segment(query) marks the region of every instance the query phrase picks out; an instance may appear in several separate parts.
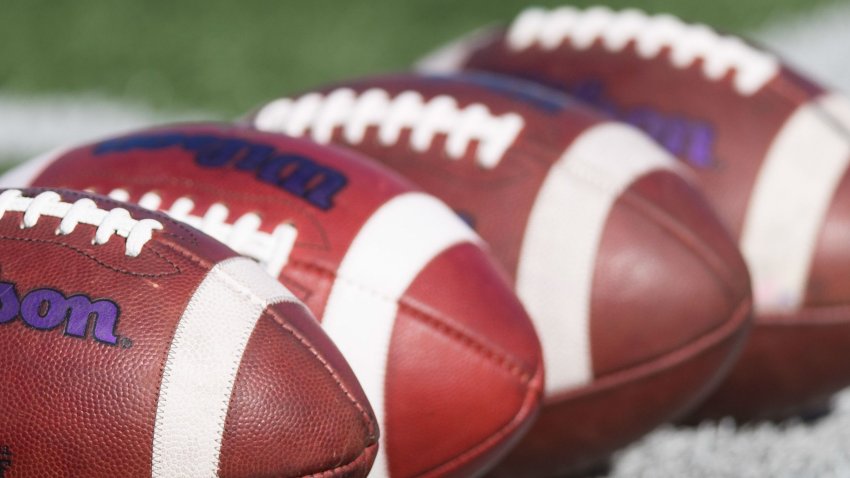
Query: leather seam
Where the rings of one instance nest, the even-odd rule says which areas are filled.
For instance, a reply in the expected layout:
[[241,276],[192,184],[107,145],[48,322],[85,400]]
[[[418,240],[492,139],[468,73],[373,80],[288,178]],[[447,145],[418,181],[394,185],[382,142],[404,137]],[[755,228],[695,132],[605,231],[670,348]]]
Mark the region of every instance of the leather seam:
[[466,464],[483,454],[497,445],[508,435],[516,431],[536,409],[534,404],[539,402],[539,397],[542,392],[542,385],[544,369],[541,361],[533,377],[534,385],[528,388],[522,405],[516,414],[494,434],[490,436],[483,442],[457,455],[449,461],[442,464],[437,467],[415,476],[422,478],[442,476],[452,468]]
[[528,383],[532,374],[517,360],[513,359],[505,353],[500,353],[484,344],[443,320],[402,299],[397,301],[377,291],[373,290],[322,266],[308,261],[290,260],[289,266],[315,271],[330,277],[337,281],[341,280],[345,283],[388,303],[397,304],[400,311],[407,311],[414,318],[429,325],[438,332],[471,350],[480,357],[494,364],[499,368],[516,377],[524,383]]
[[[748,297],[741,301],[735,308],[730,320],[724,322],[701,335],[694,340],[675,349],[627,368],[596,377],[587,385],[563,391],[558,393],[546,400],[546,404],[558,403],[580,397],[602,392],[632,380],[636,377],[641,378],[657,375],[664,365],[672,361],[677,366],[724,342],[741,331],[741,325],[745,323],[748,330],[751,326],[747,320],[752,310],[752,300]],[[678,360],[674,360],[675,356],[685,356]],[[725,334],[721,333],[725,330],[729,331]]]
[[[362,403],[352,394],[335,369],[315,347],[277,312],[272,308],[268,308],[265,312],[269,314],[273,320],[308,349],[313,356],[319,361],[332,378],[339,388],[359,412],[362,423],[367,433],[377,441],[377,435],[374,422]],[[297,302],[289,302],[297,305],[306,309],[306,307]]]
[[44,239],[28,238],[23,238],[4,235],[0,235],[0,240],[6,240],[53,245],[65,248],[70,250],[95,262],[100,266],[118,273],[139,277],[152,278],[166,277],[175,275],[179,275],[182,271],[177,265],[155,249],[151,248],[151,251],[161,259],[173,267],[174,271],[170,272],[156,273],[145,273],[133,272],[129,270],[120,268],[106,263],[94,255],[69,244]]
[[725,290],[728,294],[731,284],[721,276],[724,272],[727,276],[734,276],[734,271],[724,266],[725,263],[716,251],[711,248],[696,234],[692,232],[683,224],[670,214],[638,194],[627,189],[621,196],[624,202],[636,211],[640,213],[658,226],[668,231],[677,239],[680,244],[692,252],[697,259],[708,267],[712,275]]
[[377,443],[364,449],[359,455],[349,462],[345,464],[336,466],[322,471],[306,475],[299,476],[298,478],[319,478],[340,476],[346,473],[351,469],[359,465],[359,462],[368,460],[370,454],[377,450]]

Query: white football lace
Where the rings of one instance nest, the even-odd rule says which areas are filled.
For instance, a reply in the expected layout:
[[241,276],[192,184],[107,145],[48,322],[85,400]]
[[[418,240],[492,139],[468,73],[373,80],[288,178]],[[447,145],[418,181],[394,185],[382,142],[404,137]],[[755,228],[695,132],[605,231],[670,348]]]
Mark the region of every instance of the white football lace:
[[524,11],[515,19],[508,31],[507,42],[510,49],[522,50],[537,44],[546,49],[555,49],[568,38],[572,47],[579,50],[590,48],[598,39],[609,52],[621,51],[633,40],[638,54],[647,59],[658,55],[666,48],[670,50],[669,58],[674,67],[682,69],[689,67],[698,59],[702,60],[701,68],[705,76],[713,80],[721,80],[730,70],[734,70],[734,87],[743,96],[753,95],[776,75],[780,66],[778,59],[771,54],[755,49],[737,37],[720,35],[708,26],[697,24],[690,25],[671,15],[659,15],[651,16],[639,10],[629,9],[617,12],[605,7],[594,7],[583,11],[572,7],[563,7],[549,11],[538,8],[531,8]]
[[344,140],[351,144],[362,142],[369,126],[378,128],[378,141],[385,146],[396,145],[403,130],[410,130],[410,145],[416,152],[427,151],[438,134],[446,135],[445,148],[448,158],[461,159],[472,141],[477,141],[476,163],[487,170],[497,166],[524,126],[523,118],[514,112],[495,116],[486,106],[476,103],[461,109],[454,98],[444,95],[425,101],[421,94],[408,90],[392,98],[385,90],[374,88],[359,94],[348,88],[340,88],[326,95],[311,93],[296,99],[278,99],[264,106],[256,115],[254,126],[261,130],[284,133],[293,136],[303,136],[308,133],[316,142],[330,143],[335,129],[341,127]]
[[43,192],[34,197],[24,197],[22,191],[12,189],[0,193],[0,219],[8,212],[24,212],[20,227],[24,229],[34,227],[42,216],[62,218],[55,235],[67,235],[72,233],[78,224],[97,226],[92,244],[99,245],[106,244],[114,234],[126,238],[125,255],[132,257],[137,257],[146,243],[152,238],[152,230],[162,230],[164,225],[153,219],[134,220],[125,208],[116,208],[109,210],[100,209],[92,199],[82,198],[72,203],[62,202],[60,194],[52,191]]
[[[259,229],[262,223],[260,216],[254,213],[246,213],[231,223],[226,222],[230,213],[228,208],[219,202],[210,206],[202,217],[191,214],[195,207],[194,201],[187,197],[181,197],[174,201],[168,209],[161,208],[162,199],[156,192],[147,192],[139,198],[138,205],[150,210],[159,210],[178,220],[198,229],[225,244],[238,253],[256,260],[274,277],[278,277],[283,268],[287,263],[297,237],[297,230],[294,225],[288,223],[278,224],[270,234]],[[125,189],[114,189],[108,195],[117,200],[130,201],[130,194]]]

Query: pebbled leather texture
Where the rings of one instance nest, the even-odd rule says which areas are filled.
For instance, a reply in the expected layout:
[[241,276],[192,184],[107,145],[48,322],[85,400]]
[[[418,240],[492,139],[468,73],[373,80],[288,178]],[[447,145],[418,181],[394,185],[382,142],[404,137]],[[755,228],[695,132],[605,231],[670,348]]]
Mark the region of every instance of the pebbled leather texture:
[[[91,324],[85,338],[71,337],[60,327],[40,331],[23,323],[21,317],[0,324],[2,370],[0,442],[14,454],[5,476],[13,478],[38,477],[152,477],[155,423],[165,364],[179,323],[192,296],[213,267],[237,257],[233,251],[208,236],[161,214],[92,194],[58,190],[65,202],[91,197],[103,209],[127,208],[133,218],[153,218],[163,224],[137,257],[125,256],[123,237],[113,236],[105,245],[92,245],[96,227],[81,224],[69,235],[56,235],[60,219],[43,216],[34,227],[21,229],[22,213],[6,212],[0,220],[0,281],[13,283],[18,295],[46,287],[67,297],[77,295],[114,302],[120,311],[116,327],[117,345],[109,345],[93,340]],[[226,417],[219,466],[214,463],[215,477],[242,477],[272,474],[279,476],[366,476],[377,449],[377,431],[374,416],[351,370],[306,309],[290,300],[264,307],[243,356],[231,357],[238,374],[231,398],[225,400],[222,415]],[[258,277],[231,286],[247,292],[255,282],[272,280]],[[188,463],[183,470],[193,476],[201,465]],[[23,189],[24,195],[38,194],[42,189]],[[197,389],[198,402],[202,402],[206,390]],[[205,357],[196,357],[200,373]],[[213,315],[210,322],[231,320]],[[189,344],[198,337],[184,337]],[[194,423],[184,423],[189,431]]]
[[[496,476],[556,476],[593,466],[619,448],[693,407],[714,387],[736,357],[747,334],[751,310],[749,276],[735,244],[704,199],[675,168],[658,168],[631,180],[615,197],[602,223],[591,266],[587,317],[561,316],[556,319],[566,324],[585,320],[589,359],[589,379],[562,391],[547,391],[541,416],[524,439],[492,473]],[[600,131],[622,131],[604,116],[555,91],[525,82],[492,75],[433,75],[396,74],[353,80],[312,91],[327,96],[348,89],[356,96],[380,90],[390,98],[400,98],[403,92],[416,92],[424,102],[449,97],[458,110],[482,104],[492,116],[517,114],[525,125],[495,167],[483,168],[477,156],[482,144],[472,140],[461,158],[447,155],[447,134],[436,134],[427,149],[412,147],[413,128],[404,128],[395,142],[381,142],[379,126],[371,124],[360,141],[350,141],[344,126],[335,127],[330,142],[369,155],[402,174],[445,202],[473,224],[516,284],[519,280],[522,251],[533,210],[550,171],[574,146]],[[612,177],[603,168],[578,170],[566,162],[567,176],[578,184],[589,190],[587,209],[594,209],[612,189]],[[563,230],[562,248],[574,247],[574,238],[588,233],[580,206],[577,213],[565,203],[557,224],[549,224],[550,235]],[[580,293],[573,283],[536,283],[535,290],[548,297]],[[630,155],[644,155],[644,149],[625,152],[622,158],[603,158],[598,164],[632,166]],[[567,333],[549,342],[567,351],[581,341]],[[411,124],[442,124],[432,117],[409,119]],[[609,136],[610,141],[632,141],[631,131]],[[542,318],[533,317],[546,347]],[[304,136],[313,137],[315,124],[308,123]],[[262,107],[245,118],[253,125]],[[577,157],[588,165],[596,158]],[[548,368],[565,365],[546,362]]]
[[[272,234],[281,223],[298,231],[278,279],[309,307],[324,325],[334,330],[332,337],[356,371],[383,425],[381,449],[372,476],[467,476],[481,473],[494,464],[527,429],[538,412],[542,397],[543,373],[540,346],[529,318],[511,289],[509,279],[476,238],[449,209],[396,174],[360,155],[306,141],[225,124],[186,124],[144,130],[69,150],[53,159],[32,182],[93,190],[104,194],[122,188],[133,202],[154,191],[161,200],[161,209],[168,210],[182,198],[192,199],[194,216],[203,217],[216,205],[227,207],[226,225],[254,212],[261,218],[258,232]],[[201,155],[178,144],[140,147],[98,153],[100,145],[141,138],[215,138],[214,146]],[[328,203],[311,201],[317,184],[334,175],[345,178]],[[262,171],[280,157],[303,158],[298,166],[277,170],[274,182]],[[227,144],[269,152],[254,163],[244,148],[227,157]],[[262,422],[240,417],[235,424],[253,434]],[[308,175],[303,188],[291,187],[298,174]],[[270,432],[285,439],[286,430],[271,428]],[[420,228],[422,233],[410,238],[409,228]],[[406,204],[421,205],[429,210],[407,208]],[[453,230],[461,239],[444,238]],[[327,173],[309,176],[320,169]]]

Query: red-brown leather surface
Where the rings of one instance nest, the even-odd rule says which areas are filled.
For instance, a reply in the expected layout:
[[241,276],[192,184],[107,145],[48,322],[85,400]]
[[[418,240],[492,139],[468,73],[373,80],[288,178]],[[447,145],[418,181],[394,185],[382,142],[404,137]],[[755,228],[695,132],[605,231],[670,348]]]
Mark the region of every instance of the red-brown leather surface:
[[196,204],[192,215],[203,216],[210,206],[217,203],[225,205],[229,211],[228,222],[232,223],[246,213],[255,212],[262,218],[261,231],[270,232],[279,224],[291,223],[299,231],[290,258],[290,263],[278,278],[306,303],[317,317],[321,318],[328,296],[334,275],[351,242],[363,224],[379,206],[398,194],[412,190],[413,186],[398,176],[352,153],[329,149],[304,140],[286,138],[222,124],[207,124],[167,126],[142,131],[138,134],[177,132],[188,135],[211,135],[276,146],[277,152],[316,158],[322,165],[344,171],[349,183],[335,198],[333,207],[324,211],[270,184],[258,180],[255,172],[237,170],[231,166],[215,168],[201,167],[194,161],[195,153],[178,147],[153,150],[138,149],[108,154],[93,154],[98,142],[71,150],[55,160],[34,180],[34,184],[89,189],[105,195],[118,187],[129,192],[131,201],[138,201],[145,192],[155,191],[162,199],[161,209],[168,209],[178,198],[188,197]]
[[[359,390],[349,391],[344,384],[356,382],[350,369],[341,374],[328,367],[310,339],[298,331],[300,325],[316,320],[299,303],[280,303],[272,306],[263,314],[250,339],[236,381],[223,437],[220,471],[223,476],[245,478],[261,476],[303,476],[323,473],[327,476],[366,476],[377,451],[377,430],[372,412],[363,406],[368,402]],[[291,417],[281,416],[280,410],[298,410]]]
[[[590,326],[594,375],[600,377],[658,358],[685,347],[734,318],[734,313],[750,296],[747,269],[738,253],[729,245],[734,243],[700,197],[676,175],[666,171],[659,171],[643,177],[630,187],[612,207],[601,240],[593,281]],[[682,396],[681,401],[689,401],[689,396]],[[635,402],[633,406],[642,407],[643,403]]]
[[846,361],[850,334],[850,279],[846,271],[850,270],[850,250],[847,246],[847,239],[850,235],[850,181],[846,172],[839,185],[819,236],[810,272],[804,309],[794,315],[773,315],[760,317],[743,352],[739,363],[727,379],[688,421],[695,422],[702,418],[719,418],[726,414],[751,419],[781,419],[829,400],[831,396],[847,386],[850,379],[844,368],[835,365]]
[[[582,86],[596,80],[602,94],[591,102],[619,116],[653,110],[676,120],[700,122],[712,128],[714,139],[711,164],[706,167],[693,167],[694,176],[723,221],[737,239],[739,235],[756,175],[777,132],[796,108],[825,93],[821,87],[786,67],[764,87],[750,97],[741,96],[732,87],[732,72],[720,82],[707,79],[698,60],[686,69],[673,68],[667,48],[650,60],[640,58],[635,52],[633,43],[620,52],[608,51],[598,42],[586,50],[573,49],[568,40],[557,49],[548,51],[535,47],[517,52],[508,51],[502,32],[498,32],[466,61],[466,68],[502,73],[536,80],[565,91],[578,93]],[[816,402],[850,384],[850,369],[833,365],[847,360],[850,343],[841,331],[850,325],[850,254],[846,245],[849,216],[850,185],[846,176],[841,181],[819,235],[807,285],[804,305],[798,313],[781,316],[756,315],[752,339],[731,377],[691,420],[732,414],[742,420],[787,415],[794,407]],[[814,364],[832,364],[814,373],[810,367]]]
[[[386,146],[379,142],[375,126],[368,128],[364,141],[357,144],[347,144],[340,128],[334,131],[333,142],[374,158],[410,179],[426,191],[439,197],[463,216],[471,220],[475,229],[487,242],[494,255],[513,278],[516,274],[519,252],[526,223],[538,190],[550,168],[580,132],[604,120],[599,115],[561,96],[551,94],[548,89],[539,97],[551,103],[550,109],[539,108],[532,100],[521,101],[509,91],[503,95],[475,84],[453,81],[448,78],[430,78],[399,74],[357,80],[341,85],[358,93],[374,87],[384,89],[392,96],[411,89],[421,94],[426,101],[449,92],[461,108],[476,103],[484,104],[495,115],[518,113],[527,124],[497,167],[487,170],[478,165],[474,159],[477,147],[474,142],[461,159],[449,159],[445,152],[445,135],[437,135],[427,152],[415,151],[410,144],[410,130],[404,129],[395,145]],[[333,86],[322,90],[330,92]]]
[[[850,171],[846,171],[837,187],[834,198],[826,214],[815,248],[810,269],[806,293],[805,302],[810,310],[833,310],[829,313],[825,312],[820,314],[829,314],[831,320],[845,319],[850,318],[847,310],[841,309],[850,305],[850,249],[848,239],[850,235]],[[816,317],[806,312],[806,317],[811,318]]]
[[677,236],[683,244],[689,247],[703,260],[720,282],[727,284],[730,289],[739,292],[750,288],[750,280],[744,259],[729,232],[721,223],[719,218],[703,194],[681,176],[658,170],[639,179],[628,188],[627,193],[632,202],[639,200],[647,217],[675,231]]
[[[656,172],[636,182],[615,205],[604,232],[594,276],[590,325],[594,381],[562,397],[549,397],[541,418],[519,447],[536,451],[510,453],[508,476],[546,476],[597,460],[696,402],[721,377],[735,357],[748,324],[750,287],[745,266],[733,241],[703,198],[681,178],[669,172]],[[462,107],[475,103],[484,104],[493,114],[517,113],[526,121],[524,131],[494,169],[483,169],[475,163],[475,143],[460,160],[448,158],[444,152],[445,136],[437,135],[427,152],[416,152],[409,144],[409,131],[404,131],[396,144],[387,147],[378,141],[375,127],[368,129],[364,141],[350,145],[340,130],[335,131],[333,142],[362,152],[392,167],[447,203],[471,221],[513,278],[528,216],[538,190],[549,169],[577,136],[604,118],[550,90],[528,91],[529,83],[495,83],[483,88],[479,77],[471,81],[455,78],[394,75],[357,80],[320,91],[343,87],[359,92],[379,87],[393,96],[410,89],[421,94],[425,100],[448,94]],[[606,398],[579,400],[601,383],[607,383]],[[698,345],[708,338],[724,345],[708,355]],[[658,363],[651,380],[632,371]],[[620,422],[601,417],[609,412]],[[668,380],[664,367],[674,368]],[[540,423],[554,417],[549,425]]]
[[[401,305],[391,343],[385,394],[393,399],[387,403],[384,429],[387,439],[389,467],[392,476],[427,476],[458,477],[471,476],[492,465],[495,447],[503,453],[529,426],[541,400],[543,381],[543,365],[535,333],[530,322],[514,319],[523,311],[501,276],[482,273],[489,270],[491,262],[480,248],[468,243],[452,247],[434,259],[410,286]],[[481,280],[468,281],[470,271],[480,271]],[[445,423],[459,424],[447,433]]]
[[[541,400],[542,376],[539,344],[527,314],[511,291],[506,275],[479,247],[468,243],[451,249],[431,263],[405,294],[393,340],[405,340],[405,345],[392,344],[386,382],[401,384],[402,391],[387,391],[386,412],[393,424],[386,436],[393,476],[411,476],[439,469],[449,477],[473,473],[497,459],[528,425]],[[333,207],[322,211],[279,189],[256,179],[254,174],[229,168],[205,168],[195,165],[193,154],[176,147],[155,151],[131,151],[101,155],[93,154],[94,145],[81,147],[58,158],[34,181],[38,184],[59,184],[106,193],[118,187],[128,191],[132,202],[151,190],[163,197],[162,208],[168,208],[179,197],[190,197],[196,205],[192,215],[202,215],[214,202],[227,206],[229,223],[248,211],[260,214],[265,232],[288,221],[298,229],[298,239],[279,279],[310,307],[320,320],[340,263],[357,232],[378,207],[401,193],[417,190],[409,183],[378,164],[341,150],[323,147],[307,141],[225,125],[201,124],[166,127],[143,132],[180,132],[184,134],[207,134],[274,146],[277,152],[305,155],[320,164],[343,172],[348,182],[335,198]],[[492,400],[492,387],[500,387],[506,394],[498,414],[480,414],[481,428],[469,427],[457,415],[472,416]],[[424,427],[443,434],[430,450],[414,449],[420,437],[435,437],[433,432],[425,433]],[[452,368],[443,370],[421,359],[437,350],[440,360],[451,359]],[[472,375],[479,383],[493,381],[493,386],[480,388],[450,376],[468,368],[462,375]],[[514,376],[501,374],[504,360],[521,371]],[[395,453],[418,454],[416,461],[395,457]],[[406,317],[415,317],[418,327],[410,329]],[[422,424],[422,410],[434,410]],[[465,434],[464,438],[453,441],[445,437]],[[427,394],[410,394],[410,390],[426,390]],[[444,340],[445,334],[465,340]]]
[[[718,411],[752,419],[783,419],[809,407],[818,407],[829,400],[830,396],[846,386],[846,376],[836,372],[837,365],[846,362],[847,344],[850,340],[850,326],[846,319],[850,311],[846,305],[839,308],[810,309],[802,311],[798,320],[790,320],[786,317],[771,317],[754,328],[744,348],[739,362],[719,388],[686,421],[692,423],[704,418],[719,418],[724,416]],[[767,390],[764,383],[771,384]]]
[[688,410],[705,397],[729,371],[743,344],[752,311],[746,269],[730,238],[698,195],[673,173],[659,171],[639,179],[619,198],[612,209],[603,234],[594,275],[591,315],[592,361],[596,379],[589,385],[557,397],[548,397],[541,415],[521,445],[493,472],[492,476],[557,476],[594,467],[609,454]]
[[[510,478],[524,476],[551,478],[580,475],[583,471],[595,467],[609,456],[612,450],[623,447],[655,426],[676,418],[689,410],[717,385],[716,381],[725,375],[732,363],[728,358],[736,353],[745,341],[748,328],[742,325],[748,323],[752,303],[748,301],[742,304],[729,321],[685,348],[624,372],[609,375],[585,387],[563,396],[553,398],[543,409],[525,439],[488,476],[495,478]],[[713,376],[715,381],[705,379]]]
[[536,80],[563,91],[572,92],[589,81],[599,81],[602,86],[602,99],[622,110],[637,114],[642,108],[664,113],[676,118],[708,123],[711,127],[716,140],[711,151],[712,166],[696,170],[700,186],[735,237],[739,237],[747,204],[755,178],[765,154],[776,133],[797,105],[811,97],[811,85],[800,83],[796,77],[779,77],[755,95],[745,99],[733,89],[731,75],[720,81],[709,81],[702,71],[701,60],[684,69],[674,68],[670,61],[668,48],[649,60],[636,55],[633,42],[620,52],[610,52],[598,41],[588,49],[573,49],[568,41],[555,50],[547,51],[536,47],[516,53],[510,52],[500,36],[473,54],[466,64],[467,68],[496,72]]
[[[14,454],[6,475],[12,477],[150,477],[153,430],[162,371],[176,325],[195,289],[213,265],[236,254],[221,244],[163,215],[127,205],[133,218],[155,218],[166,227],[155,233],[136,258],[125,256],[125,239],[114,235],[105,245],[92,245],[95,227],[81,224],[69,235],[55,235],[60,219],[43,216],[32,228],[21,228],[22,213],[6,212],[0,220],[0,280],[13,283],[20,297],[33,289],[50,288],[69,296],[80,293],[94,300],[111,299],[120,309],[117,325],[118,343],[114,346],[94,341],[90,325],[86,339],[63,335],[62,327],[44,332],[24,325],[19,317],[0,326],[0,361],[2,368],[0,443]],[[318,348],[309,343],[280,343],[298,358],[310,347],[315,354],[311,364],[304,357],[298,362],[309,370],[289,371],[304,376],[338,370],[341,381],[329,389],[310,389],[292,382],[285,389],[311,401],[312,409],[278,408],[256,389],[238,390],[236,406],[265,407],[265,419],[287,422],[295,426],[303,447],[315,450],[328,444],[328,437],[313,433],[317,419],[333,421],[351,410],[336,410],[341,404],[330,399],[344,389],[360,390],[344,363],[326,341]],[[297,317],[290,323],[287,310],[277,318],[306,337],[322,334],[317,324]],[[111,199],[61,190],[62,199],[70,203],[82,197],[93,197],[102,209],[126,206]],[[361,452],[374,444],[375,436],[360,429]],[[288,450],[268,447],[261,453],[287,456]],[[365,476],[370,463],[364,460],[353,476]],[[259,386],[262,377],[248,377],[250,370],[239,374]],[[347,451],[351,453],[353,433],[347,430]],[[42,190],[26,189],[23,194],[31,197]],[[326,422],[320,427],[328,431],[337,425]],[[304,457],[288,456],[295,465]],[[263,325],[260,334],[275,333]],[[346,409],[358,408],[352,403],[344,403]],[[272,345],[274,334],[263,339]],[[241,408],[230,413],[249,413]],[[369,411],[363,401],[359,408]]]

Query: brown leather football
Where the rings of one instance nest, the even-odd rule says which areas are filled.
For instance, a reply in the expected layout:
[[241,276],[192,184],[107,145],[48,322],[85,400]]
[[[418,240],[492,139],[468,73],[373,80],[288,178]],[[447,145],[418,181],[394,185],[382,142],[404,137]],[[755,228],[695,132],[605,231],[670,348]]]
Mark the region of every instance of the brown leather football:
[[383,438],[371,477],[456,477],[476,475],[499,459],[529,426],[539,409],[543,385],[542,357],[534,328],[503,272],[481,246],[481,240],[439,200],[425,194],[385,168],[358,155],[307,141],[225,124],[172,125],[135,132],[50,155],[9,174],[16,182],[86,188],[163,211],[204,231],[257,261],[310,307],[353,368],[377,414]]
[[0,191],[0,406],[0,447],[4,452],[3,475],[10,478],[39,477],[232,477],[287,476],[365,477],[376,455],[379,437],[376,419],[352,371],[305,306],[254,263],[207,236],[164,215],[95,195],[63,190],[7,189]]
[[832,394],[850,384],[850,368],[843,366],[850,358],[850,250],[847,240],[850,223],[850,178],[850,107],[843,97],[830,92],[791,70],[775,55],[701,25],[689,25],[669,15],[650,16],[634,9],[617,12],[602,8],[583,10],[564,8],[548,11],[533,8],[521,13],[509,28],[484,31],[454,44],[422,64],[428,69],[480,69],[534,79],[568,92],[625,121],[642,128],[686,164],[738,242],[752,272],[756,318],[753,334],[739,363],[725,383],[693,418],[731,415],[744,419],[779,417],[825,401]]
[[395,75],[353,81],[293,98],[276,100],[259,109],[250,121],[258,128],[349,146],[389,165],[445,201],[476,228],[508,270],[541,338],[546,370],[545,408],[529,435],[495,473],[500,476],[552,476],[589,465],[690,407],[721,377],[744,339],[751,307],[748,274],[733,242],[701,197],[677,174],[675,161],[634,128],[608,120],[554,92],[525,82],[485,75],[442,77]]

